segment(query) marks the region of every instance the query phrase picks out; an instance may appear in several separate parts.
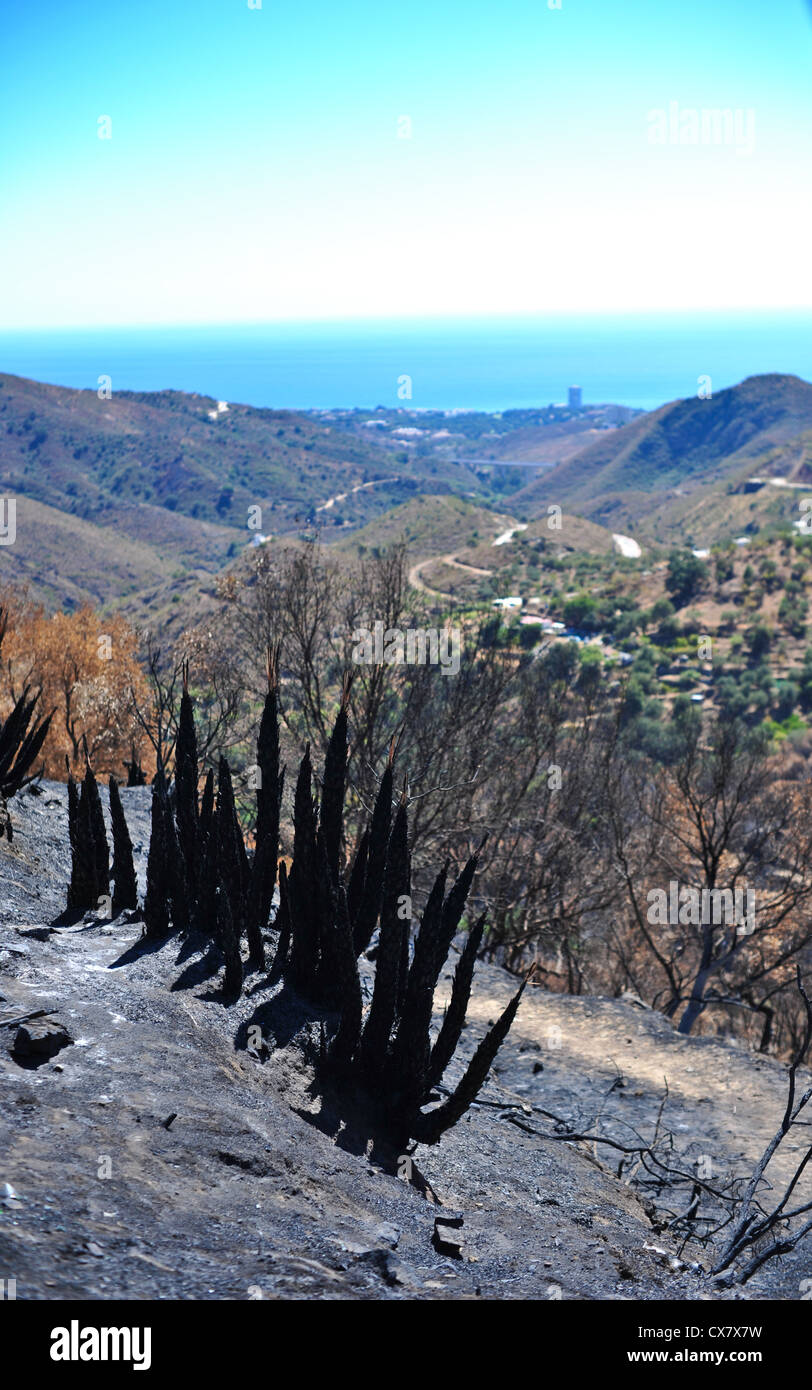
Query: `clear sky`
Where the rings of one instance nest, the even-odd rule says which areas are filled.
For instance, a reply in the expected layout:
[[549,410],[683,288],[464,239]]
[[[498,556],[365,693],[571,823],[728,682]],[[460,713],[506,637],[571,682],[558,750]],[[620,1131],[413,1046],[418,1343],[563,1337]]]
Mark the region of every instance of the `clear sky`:
[[[243,0],[11,0],[4,13],[0,133],[0,327],[216,322],[472,313],[812,306],[810,205],[812,198],[812,15],[807,0],[565,0],[558,9],[543,0],[297,0],[265,0],[255,9]],[[740,124],[726,140],[691,123],[702,108],[738,111]],[[112,120],[112,139],[97,138],[102,115]]]

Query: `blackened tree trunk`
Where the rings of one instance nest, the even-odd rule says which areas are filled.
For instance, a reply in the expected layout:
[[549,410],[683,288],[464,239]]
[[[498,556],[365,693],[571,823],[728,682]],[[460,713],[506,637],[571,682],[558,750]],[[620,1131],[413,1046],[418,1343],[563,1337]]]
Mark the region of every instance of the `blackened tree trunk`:
[[288,883],[291,927],[290,976],[295,988],[305,993],[315,991],[319,951],[319,921],[316,907],[315,890],[317,866],[316,849],[316,823],[312,792],[312,772],[308,745],[300,765],[294,800],[294,848],[293,863]]
[[67,905],[69,909],[84,912],[98,908],[100,899],[109,894],[109,853],[100,799],[95,779],[88,767],[81,789],[77,790],[76,784],[71,776],[68,785],[69,834],[71,849],[71,878],[68,890]]
[[287,962],[290,945],[291,931],[291,923],[286,865],[284,861],[280,864],[279,873],[279,881],[280,901],[275,924],[279,932],[275,957],[271,971],[270,978],[272,982],[281,975]]
[[272,855],[275,859],[272,837],[268,835],[257,846],[252,864],[250,886],[246,909],[246,934],[249,950],[249,958],[252,965],[261,970],[265,968],[265,952],[262,931],[267,924],[270,910],[270,902],[265,906],[265,894],[267,881],[270,876],[269,859]]
[[368,947],[378,921],[383,891],[385,869],[390,832],[392,805],[394,740],[388,762],[382,778],[375,804],[370,828],[365,879],[359,903],[352,920],[356,954],[360,955]]
[[164,825],[166,836],[167,876],[172,923],[174,929],[185,934],[190,928],[190,903],[185,861],[181,847],[171,805],[164,785],[162,789]]
[[256,839],[258,845],[269,835],[278,841],[281,791],[278,690],[278,648],[268,652],[267,672],[268,676],[268,689],[265,699],[257,741],[257,766],[258,770]]
[[277,877],[281,805],[285,771],[280,769],[279,746],[278,672],[279,646],[268,650],[267,668],[268,686],[257,742],[257,806],[256,847],[252,869],[247,930],[251,963],[264,969],[264,948],[261,934],[269,919]]
[[713,967],[713,944],[712,929],[706,925],[703,934],[704,938],[700,965],[692,985],[690,997],[677,1027],[677,1032],[684,1035],[689,1034],[697,1020],[705,1008],[705,992]]
[[362,1063],[369,1079],[379,1084],[386,1068],[391,1036],[398,1014],[398,982],[401,965],[401,936],[402,922],[398,911],[402,898],[410,894],[410,879],[407,807],[401,802],[395,816],[385,868],[383,891],[377,895],[382,900],[380,936],[376,961],[376,972],[373,996],[362,1039]]
[[81,790],[75,793],[76,799],[75,819],[71,846],[72,854],[71,877],[68,889],[67,904],[69,909],[84,913],[95,906],[95,847],[93,842],[88,803]]
[[344,886],[340,882],[337,893],[335,930],[336,936],[336,959],[341,1007],[340,1023],[329,1054],[331,1064],[340,1072],[348,1072],[356,1056],[360,1041],[362,1024],[363,1008],[362,994]]
[[247,887],[247,866],[243,839],[237,816],[229,764],[224,757],[219,761],[216,813],[218,844],[218,877],[228,895],[231,919],[238,938],[242,936],[242,926],[245,914],[245,895]]
[[109,780],[109,797],[113,842],[113,860],[112,873],[114,885],[112,904],[113,917],[124,911],[137,908],[137,881],[134,866],[132,844],[120,797],[118,783],[112,775]]
[[[213,941],[218,938],[216,897],[218,882],[218,843],[219,839],[216,809],[212,807],[207,818],[208,830],[201,843],[201,866],[200,889],[195,907],[194,928],[204,933],[208,940]],[[207,787],[212,781],[212,776],[210,772]]]
[[242,992],[243,974],[238,934],[232,918],[228,892],[222,883],[216,891],[218,933],[225,963],[223,994],[227,1000],[236,1001]]
[[188,690],[188,669],[184,666],[184,682],[181,700],[175,755],[176,810],[178,838],[184,865],[184,879],[193,898],[197,893],[200,870],[200,861],[198,791],[198,751],[192,702]]
[[448,865],[447,860],[431,890],[415,941],[414,952],[388,1071],[388,1076],[393,1105],[407,1113],[416,1110],[422,1102],[427,1086],[431,1022],[434,990],[441,965],[437,963],[437,941],[442,929],[444,899]]
[[145,936],[152,938],[165,936],[169,927],[169,887],[164,800],[160,781],[153,783],[151,813],[151,830],[146,879],[146,891],[144,907]]
[[146,786],[146,777],[137,752],[134,745],[131,746],[131,759],[129,762],[125,761],[124,765],[127,770],[127,782],[126,784],[128,788]]
[[348,721],[347,710],[349,699],[351,678],[345,675],[341,703],[328,746],[325,762],[320,812],[320,828],[323,836],[330,876],[335,886],[338,882],[343,824],[343,812],[346,783],[348,751]]
[[342,967],[342,943],[338,925],[338,885],[333,882],[328,861],[324,837],[320,828],[317,834],[317,873],[314,888],[318,914],[320,950],[317,972],[316,987],[311,996],[322,1005],[329,1008],[341,1008],[343,1001],[343,984],[345,972]]
[[210,768],[207,774],[200,806],[199,828],[201,844],[201,849],[210,832],[214,808],[215,793],[214,788],[214,771]]
[[98,905],[100,897],[109,895],[110,875],[109,849],[103,811],[98,786],[90,765],[86,761],[86,770],[83,785],[83,796],[87,799],[90,827],[93,845],[95,884],[95,897],[94,906]]

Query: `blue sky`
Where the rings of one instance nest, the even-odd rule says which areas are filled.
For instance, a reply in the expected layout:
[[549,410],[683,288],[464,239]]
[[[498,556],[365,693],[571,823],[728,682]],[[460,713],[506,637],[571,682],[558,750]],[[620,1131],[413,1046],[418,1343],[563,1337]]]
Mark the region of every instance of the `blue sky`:
[[[259,10],[240,0],[122,0],[107,7],[85,0],[18,3],[4,17],[4,77],[0,103],[0,325],[6,328],[420,315],[812,306],[808,248],[812,112],[812,12],[803,0],[561,0],[560,10],[541,0],[410,0],[409,4],[263,1]],[[726,136],[698,134],[692,113],[727,108],[740,116]],[[112,139],[97,138],[102,115],[112,120]]]

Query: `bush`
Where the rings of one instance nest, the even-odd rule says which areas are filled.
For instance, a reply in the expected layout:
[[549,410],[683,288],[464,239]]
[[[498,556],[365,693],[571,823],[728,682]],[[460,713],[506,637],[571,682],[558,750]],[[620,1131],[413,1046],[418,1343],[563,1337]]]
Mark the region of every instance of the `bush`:
[[587,632],[595,632],[599,630],[600,624],[597,601],[590,594],[580,593],[568,600],[565,604],[563,612],[563,620],[568,627]]
[[747,632],[746,637],[751,659],[755,662],[760,662],[769,651],[772,643],[772,630],[765,624],[761,623],[756,625]]
[[694,555],[691,550],[673,550],[669,556],[666,580],[666,588],[678,606],[684,605],[703,588],[707,580],[707,567],[703,561]]

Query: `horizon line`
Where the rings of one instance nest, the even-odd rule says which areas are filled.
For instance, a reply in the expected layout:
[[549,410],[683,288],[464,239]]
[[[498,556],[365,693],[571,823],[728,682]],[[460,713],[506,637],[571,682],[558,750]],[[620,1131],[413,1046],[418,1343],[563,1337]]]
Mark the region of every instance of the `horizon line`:
[[[508,413],[569,408],[566,402],[494,408],[467,406],[366,405],[296,406],[258,406],[248,401],[231,399],[227,407],[301,415],[356,412],[373,414],[380,410],[408,415],[421,414],[473,414],[501,416]],[[692,399],[693,395],[677,396],[661,400],[654,406],[634,406],[618,399],[586,401],[582,405],[583,410],[613,408],[629,409],[647,415]],[[204,391],[165,386],[146,389],[127,387],[117,389],[115,396],[153,396],[170,394],[215,401],[219,398]],[[749,382],[771,377],[785,378],[810,386],[812,381],[796,372],[770,370],[751,373],[712,394],[717,397],[739,388]],[[0,376],[64,391],[97,394],[93,386],[71,386],[37,377],[25,377],[0,367]],[[500,460],[482,460],[484,464],[498,467]]]
[[545,319],[557,322],[604,319],[608,321],[617,319],[632,320],[677,318],[718,317],[812,315],[812,303],[800,305],[696,307],[618,308],[583,309],[454,311],[431,313],[397,313],[368,315],[196,320],[158,320],[59,324],[0,324],[0,337],[29,333],[68,333],[207,330],[222,329],[307,328],[366,326],[384,326],[392,324],[437,325],[457,322],[490,321],[532,322]]

